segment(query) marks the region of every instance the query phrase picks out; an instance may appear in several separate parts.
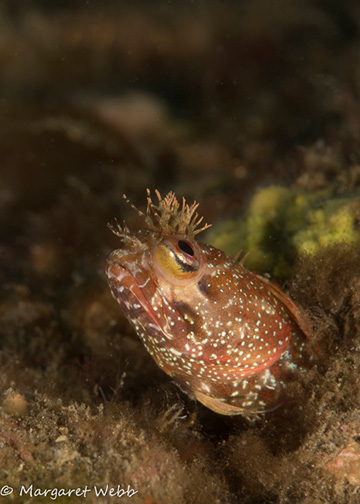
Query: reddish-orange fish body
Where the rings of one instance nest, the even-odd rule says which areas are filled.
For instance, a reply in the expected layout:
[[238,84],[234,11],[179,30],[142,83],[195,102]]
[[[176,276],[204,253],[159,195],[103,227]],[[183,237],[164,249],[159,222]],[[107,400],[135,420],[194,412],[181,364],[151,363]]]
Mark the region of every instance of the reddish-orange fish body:
[[307,350],[307,337],[302,327],[302,320],[299,309],[275,284],[247,270],[244,266],[220,250],[195,240],[194,236],[208,226],[198,229],[201,221],[195,212],[198,205],[179,204],[173,193],[169,193],[163,200],[157,191],[159,202],[156,206],[149,197],[144,230],[134,234],[118,225],[113,231],[123,240],[123,247],[111,253],[106,270],[111,291],[156,363],[192,396],[214,411],[227,415],[242,414],[246,416],[256,415],[277,406],[288,383],[308,366],[311,359]]

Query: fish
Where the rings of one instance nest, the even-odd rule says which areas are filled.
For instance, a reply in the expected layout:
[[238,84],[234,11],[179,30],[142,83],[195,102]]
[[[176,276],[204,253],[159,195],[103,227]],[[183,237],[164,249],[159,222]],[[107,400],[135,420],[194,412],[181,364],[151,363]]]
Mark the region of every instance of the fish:
[[197,212],[198,203],[187,204],[184,198],[180,202],[172,191],[163,198],[158,190],[154,191],[158,200],[154,201],[148,189],[146,212],[139,211],[124,194],[125,201],[144,219],[143,228],[133,233],[125,224],[109,224],[110,229],[121,239],[121,248],[114,250],[107,261],[106,274],[112,295],[159,367],[172,378],[182,390],[214,412],[224,415],[242,415],[249,418],[254,418],[281,405],[288,385],[311,366],[312,356],[308,349],[311,337],[304,313],[276,283],[245,268],[244,261],[233,258],[217,248],[197,241],[196,235],[210,227]]

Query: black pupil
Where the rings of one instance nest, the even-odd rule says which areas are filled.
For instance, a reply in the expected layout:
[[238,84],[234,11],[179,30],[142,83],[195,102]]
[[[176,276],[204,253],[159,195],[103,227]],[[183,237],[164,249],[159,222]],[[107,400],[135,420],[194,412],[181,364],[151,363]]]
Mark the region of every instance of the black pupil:
[[185,241],[181,240],[179,240],[178,243],[179,248],[184,252],[189,255],[192,256],[194,256],[194,251],[190,245]]

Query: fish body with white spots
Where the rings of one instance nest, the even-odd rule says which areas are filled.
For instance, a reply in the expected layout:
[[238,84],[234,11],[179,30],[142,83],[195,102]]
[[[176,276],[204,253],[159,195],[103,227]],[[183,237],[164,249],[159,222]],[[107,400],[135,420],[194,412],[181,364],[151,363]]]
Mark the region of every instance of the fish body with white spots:
[[209,226],[200,227],[201,219],[196,212],[197,204],[187,205],[184,199],[181,206],[172,192],[163,199],[157,191],[159,202],[156,206],[149,195],[147,213],[138,212],[145,218],[145,229],[135,234],[118,225],[112,229],[122,239],[123,247],[111,253],[106,271],[112,293],[158,366],[171,376],[183,389],[213,411],[227,415],[241,414],[251,417],[277,406],[281,400],[288,383],[308,366],[311,358],[307,352],[308,337],[302,326],[302,317],[299,309],[277,285],[247,270],[243,265],[220,250],[195,240],[195,235]]

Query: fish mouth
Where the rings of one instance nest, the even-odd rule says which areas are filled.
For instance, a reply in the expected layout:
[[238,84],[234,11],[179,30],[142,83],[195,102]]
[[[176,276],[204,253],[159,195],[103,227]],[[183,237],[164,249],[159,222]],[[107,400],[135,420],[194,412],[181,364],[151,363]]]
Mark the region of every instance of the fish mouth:
[[142,288],[146,287],[147,281],[140,285],[133,272],[130,269],[125,258],[122,256],[121,251],[114,251],[110,256],[107,263],[105,271],[107,276],[112,295],[119,304],[122,310],[126,316],[134,326],[137,324],[145,325],[150,323],[161,331],[159,321],[150,300],[143,292]]
[[132,290],[133,286],[137,286],[136,273],[136,269],[132,265],[136,264],[137,261],[133,254],[130,254],[123,250],[119,249],[112,252],[108,259],[105,271],[111,288],[114,285],[122,292],[127,289]]
[[118,285],[122,285],[124,280],[131,275],[127,269],[118,262],[113,261],[112,254],[109,259],[106,266],[105,270],[110,286],[114,284]]

